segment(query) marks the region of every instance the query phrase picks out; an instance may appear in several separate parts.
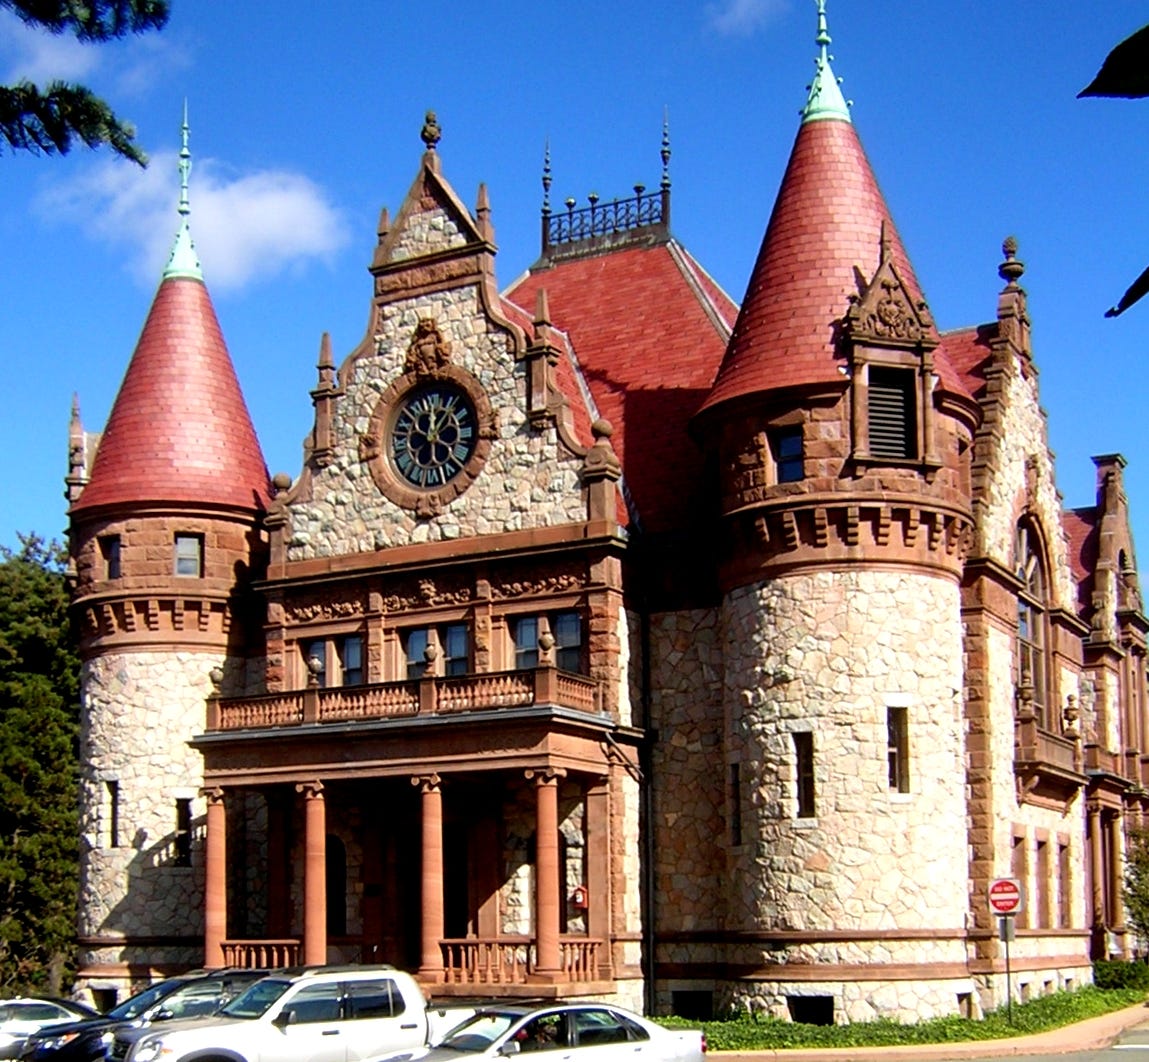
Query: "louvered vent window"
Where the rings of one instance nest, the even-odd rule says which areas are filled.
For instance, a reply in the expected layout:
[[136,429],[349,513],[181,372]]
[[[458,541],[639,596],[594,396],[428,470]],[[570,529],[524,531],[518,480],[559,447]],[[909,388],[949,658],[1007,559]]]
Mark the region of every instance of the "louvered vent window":
[[872,457],[897,460],[913,459],[917,457],[917,423],[914,385],[915,377],[913,370],[871,366],[869,371],[868,408],[869,450]]

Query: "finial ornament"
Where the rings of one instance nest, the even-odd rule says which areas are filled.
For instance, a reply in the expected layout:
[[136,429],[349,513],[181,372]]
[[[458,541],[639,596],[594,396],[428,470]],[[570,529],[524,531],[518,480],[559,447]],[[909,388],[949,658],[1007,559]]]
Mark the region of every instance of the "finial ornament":
[[428,151],[433,151],[441,138],[441,129],[437,121],[436,113],[432,110],[428,110],[425,115],[425,121],[420,135]]
[[545,142],[543,175],[542,178],[542,183],[544,191],[543,208],[543,214],[550,214],[550,201],[549,197],[552,184],[551,159],[549,147],[549,137]]
[[826,13],[826,0],[817,0],[818,27],[815,42],[820,52],[815,60],[816,73],[811,84],[806,104],[802,111],[802,122],[827,119],[850,120],[848,105],[842,94],[838,80],[834,76],[830,65],[831,57],[828,50],[831,40]]
[[1002,250],[1004,260],[998,267],[999,276],[1010,285],[1015,285],[1024,273],[1025,268],[1023,263],[1016,258],[1018,244],[1015,236],[1009,236],[1003,241]]
[[178,211],[181,221],[166,267],[163,273],[163,279],[182,277],[202,280],[202,272],[190,232],[189,219],[190,212],[189,181],[191,166],[191,154],[189,148],[188,104],[185,99],[181,129],[181,147],[178,158],[178,168],[180,179],[180,188]]
[[671,155],[668,118],[668,109],[664,107],[664,117],[660,155],[662,163],[661,189],[666,189],[670,188],[669,163]]

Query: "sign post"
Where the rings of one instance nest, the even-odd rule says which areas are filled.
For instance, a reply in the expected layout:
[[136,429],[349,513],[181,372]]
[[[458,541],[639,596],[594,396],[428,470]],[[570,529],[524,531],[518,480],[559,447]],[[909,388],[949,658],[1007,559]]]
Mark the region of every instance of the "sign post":
[[1004,948],[1007,983],[1007,1020],[1012,1026],[1012,983],[1010,959],[1010,943],[1014,938],[1015,923],[1014,918],[1025,910],[1025,898],[1023,883],[1017,878],[999,878],[991,881],[988,890],[988,898],[991,915],[999,917],[999,937],[1004,944]]

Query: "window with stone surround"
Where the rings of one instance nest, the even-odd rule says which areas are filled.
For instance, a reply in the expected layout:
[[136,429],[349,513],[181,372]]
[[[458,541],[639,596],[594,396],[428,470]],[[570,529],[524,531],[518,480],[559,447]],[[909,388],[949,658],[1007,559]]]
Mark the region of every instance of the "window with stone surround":
[[[1028,889],[1028,869],[1029,865],[1027,839],[1023,826],[1014,824],[1012,833],[1010,857],[1010,876],[1019,880],[1022,884],[1023,889]],[[1017,928],[1029,928],[1029,904],[1026,905],[1016,919]]]
[[1059,836],[1057,841],[1058,849],[1057,913],[1057,926],[1061,928],[1068,928],[1070,924],[1071,849],[1068,837]]
[[888,784],[891,791],[906,793],[910,792],[909,769],[909,746],[908,709],[900,706],[887,707]]
[[813,733],[808,731],[792,733],[795,760],[796,818],[812,818],[816,817],[814,762],[814,746]]
[[188,867],[192,866],[192,801],[187,798],[176,799],[176,820],[173,849],[174,855],[173,862],[175,866]]
[[801,424],[772,428],[768,433],[771,454],[775,469],[775,482],[780,483],[795,482],[804,479],[804,461],[803,428]]
[[319,686],[323,688],[363,684],[365,680],[362,633],[354,633],[300,642],[302,668],[306,683],[312,667],[311,660],[319,661],[316,676]]
[[[402,639],[406,661],[406,673],[408,678],[421,678],[424,674],[450,676],[464,675],[470,672],[470,633],[467,623],[451,623],[435,627],[415,628],[403,632]],[[431,658],[427,652],[428,648],[432,649]]]
[[577,673],[586,673],[583,649],[582,622],[580,614],[572,609],[548,614],[513,617],[509,622],[514,652],[514,668],[527,669],[539,666],[539,639],[545,633],[549,633],[554,639],[555,666],[561,670]]
[[1018,695],[1023,705],[1028,704],[1036,717],[1039,726],[1052,730],[1057,729],[1057,720],[1049,717],[1046,617],[1046,595],[1047,579],[1038,533],[1027,521],[1017,527],[1015,572],[1021,584],[1018,595],[1017,673]]
[[867,415],[870,456],[880,460],[913,460],[917,458],[917,415],[916,374],[914,369],[871,365],[868,369]]
[[117,534],[99,536],[98,543],[103,569],[103,579],[119,579],[121,575],[121,536]]
[[743,844],[742,818],[742,787],[739,763],[731,763],[729,767],[729,819],[730,841],[731,846],[736,847]]
[[107,845],[112,848],[119,847],[121,843],[120,830],[120,784],[118,780],[107,780],[105,784],[107,803]]
[[174,574],[179,577],[201,578],[203,574],[204,548],[204,539],[202,534],[182,533],[176,533],[174,540]]
[[1035,898],[1035,913],[1036,927],[1047,928],[1052,926],[1051,915],[1051,891],[1054,885],[1052,874],[1050,846],[1048,839],[1038,836],[1036,843],[1035,889],[1037,894]]

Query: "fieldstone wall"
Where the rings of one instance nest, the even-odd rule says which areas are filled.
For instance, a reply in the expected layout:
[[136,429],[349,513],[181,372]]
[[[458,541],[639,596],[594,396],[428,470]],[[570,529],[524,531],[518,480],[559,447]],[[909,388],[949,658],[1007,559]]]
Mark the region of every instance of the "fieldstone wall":
[[[328,466],[313,471],[310,499],[292,503],[288,560],[359,553],[414,543],[458,539],[578,521],[586,518],[586,504],[580,481],[581,459],[560,446],[554,425],[533,430],[527,419],[525,363],[515,361],[512,337],[506,327],[491,320],[482,305],[478,285],[471,285],[404,300],[377,309],[374,330],[365,346],[341,368],[341,381],[346,393],[335,402],[332,422],[333,454]],[[470,372],[480,382],[497,414],[497,435],[482,473],[466,492],[446,505],[440,516],[424,520],[386,498],[375,484],[367,464],[360,459],[359,444],[383,390],[403,372],[405,355],[421,318],[432,318],[449,345],[451,363]]]
[[[209,670],[224,663],[220,654],[183,652],[156,653],[138,652],[103,656],[87,661],[82,668],[80,826],[81,831],[79,929],[80,937],[186,936],[202,939],[203,873],[201,846],[205,805],[197,793],[202,783],[202,758],[186,744],[203,727],[205,700],[210,690]],[[194,843],[192,866],[176,866],[176,800],[191,799]],[[126,962],[125,949],[107,946],[87,955],[88,962]],[[118,784],[118,837],[112,838],[111,781]],[[161,952],[149,948],[150,962],[162,961]],[[191,962],[203,961],[201,944]],[[187,961],[184,948],[172,952]],[[118,987],[129,988],[126,976]]]

